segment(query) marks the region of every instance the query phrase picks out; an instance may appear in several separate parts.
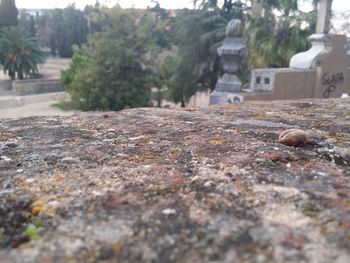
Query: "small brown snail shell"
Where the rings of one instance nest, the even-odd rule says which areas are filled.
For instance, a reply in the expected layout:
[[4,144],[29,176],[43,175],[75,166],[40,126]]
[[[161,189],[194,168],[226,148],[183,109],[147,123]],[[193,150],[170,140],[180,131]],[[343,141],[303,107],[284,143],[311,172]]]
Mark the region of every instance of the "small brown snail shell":
[[299,129],[289,129],[282,132],[279,137],[278,142],[287,146],[299,146],[303,144],[307,143],[309,137],[309,133],[301,130]]

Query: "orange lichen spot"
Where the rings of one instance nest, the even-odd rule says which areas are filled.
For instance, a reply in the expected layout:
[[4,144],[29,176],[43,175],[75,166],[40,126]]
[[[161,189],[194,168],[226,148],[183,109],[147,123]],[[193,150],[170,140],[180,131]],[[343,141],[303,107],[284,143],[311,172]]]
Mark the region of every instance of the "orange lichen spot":
[[122,246],[123,245],[119,242],[117,242],[113,245],[113,249],[114,251],[117,256],[121,254]]
[[139,155],[141,156],[136,156],[136,162],[141,163],[150,163],[155,159],[154,156],[148,155]]
[[33,207],[31,213],[33,216],[36,216],[42,213],[43,209],[43,207]]
[[175,159],[177,158],[181,155],[182,151],[181,149],[177,148],[172,148],[174,149],[170,149],[169,154],[170,152],[170,157]]
[[212,141],[211,139],[210,144],[215,145],[221,145],[224,143],[220,140],[216,139],[213,140]]
[[31,216],[37,216],[41,214],[49,215],[50,216],[54,216],[56,213],[56,208],[54,207],[50,207],[48,204],[48,200],[44,199],[39,199],[32,204]]
[[47,200],[40,199],[36,201],[32,204],[32,207],[42,207],[46,205],[47,204]]
[[65,182],[64,178],[66,177],[62,174],[58,174],[54,176],[51,179],[51,185],[54,186],[58,186]]

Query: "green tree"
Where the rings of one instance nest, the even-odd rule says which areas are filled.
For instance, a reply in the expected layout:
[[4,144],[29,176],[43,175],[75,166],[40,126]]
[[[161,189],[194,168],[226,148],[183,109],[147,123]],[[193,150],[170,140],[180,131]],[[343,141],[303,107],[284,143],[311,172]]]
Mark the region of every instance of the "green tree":
[[35,17],[30,17],[21,11],[20,18],[20,24],[25,30],[30,32],[30,34],[37,37],[40,47],[45,48],[50,48],[52,56],[60,55],[59,56],[68,58],[72,57],[73,52],[72,48],[75,44],[79,46],[86,43],[88,34],[87,19],[86,20],[87,12],[76,9],[74,5],[70,5],[63,9],[59,9],[47,10],[41,13],[37,13]]
[[19,27],[10,26],[3,29],[0,33],[0,63],[2,66],[5,74],[7,74],[13,79],[17,78],[22,79],[26,76],[38,72],[37,65],[43,62],[43,54],[37,44],[35,39],[31,37]]
[[18,23],[21,28],[31,36],[34,37],[36,36],[35,21],[33,16],[27,13],[25,12],[27,11],[21,11],[19,15],[19,19]]
[[181,103],[181,106],[185,106],[188,101],[197,91],[210,89],[214,89],[218,78],[221,72],[220,59],[217,53],[217,49],[221,44],[225,36],[225,29],[227,24],[232,17],[241,17],[241,9],[235,9],[237,3],[230,1],[231,5],[225,1],[223,5],[219,8],[217,1],[203,1],[198,4],[198,9],[192,10],[184,10],[177,15],[177,20],[175,26],[176,41],[177,51],[175,56],[164,61],[163,70],[167,78],[163,77],[164,83],[167,89],[168,99],[176,103]]
[[180,103],[181,107],[185,107],[188,100],[197,90],[196,88],[196,84],[192,75],[192,64],[186,64],[187,59],[178,55],[176,56],[167,56],[163,63],[160,71],[162,83],[167,87],[166,94],[166,98],[175,103]]
[[87,21],[82,11],[76,9],[74,5],[70,5],[64,9],[55,9],[51,12],[50,17],[48,22],[48,26],[52,29],[52,33],[51,37],[50,46],[53,56],[58,52],[59,56],[68,58],[72,57],[73,51],[72,49],[73,45],[80,45],[86,42],[87,38],[88,31],[87,26]]
[[80,10],[76,9],[74,5],[71,5],[64,9],[63,10],[63,17],[64,25],[63,23],[66,39],[65,48],[59,51],[60,56],[65,57],[71,57],[73,54],[72,45],[80,45],[86,42],[88,33],[87,22],[86,18],[84,17],[84,13]]
[[18,23],[18,11],[16,7],[15,2],[14,0],[1,0],[0,5],[0,30],[5,27],[14,26],[16,26]]
[[163,61],[167,54],[171,53],[172,44],[174,40],[174,35],[172,29],[174,22],[174,18],[172,18],[167,10],[161,7],[158,1],[151,1],[154,3],[154,7],[148,8],[144,14],[142,19],[146,19],[149,23],[141,23],[142,27],[141,31],[145,34],[151,39],[153,39],[153,46],[149,49],[148,53],[149,61],[148,60],[149,66],[152,70],[149,75],[149,81],[152,85],[152,100],[155,100],[158,107],[161,107],[162,101],[165,97],[165,92],[163,82],[160,75],[161,65]]
[[156,29],[150,16],[145,15],[139,16],[136,11],[128,10],[124,10],[118,7],[108,10],[103,10],[104,16],[100,16],[101,21],[96,21],[102,26],[102,31],[94,34],[89,43],[89,46],[85,46],[75,51],[70,69],[62,73],[62,78],[66,85],[67,89],[72,96],[73,103],[79,108],[83,110],[120,110],[126,108],[130,108],[151,105],[151,98],[152,54],[152,50],[157,48],[157,38],[151,37],[158,34],[150,32]]
[[86,50],[86,47],[80,48],[78,46],[74,46],[73,48],[74,52],[74,56],[72,58],[69,69],[65,70],[61,72],[61,79],[64,84],[68,85],[72,84],[75,78],[79,71],[85,70],[87,68],[89,60],[89,56],[85,54]]
[[307,37],[311,35],[315,31],[316,21],[316,10],[306,13],[299,10],[297,0],[255,0],[251,2],[252,8],[247,13],[245,28],[245,34],[249,52],[249,64],[251,68],[268,67],[284,67],[288,66],[290,58],[295,54],[308,48],[309,44]]
[[105,13],[101,11],[104,9],[101,6],[98,1],[97,1],[95,5],[89,5],[85,6],[84,11],[84,16],[88,18],[88,25],[89,35],[92,35],[93,33],[102,31],[102,24],[100,23],[105,15]]

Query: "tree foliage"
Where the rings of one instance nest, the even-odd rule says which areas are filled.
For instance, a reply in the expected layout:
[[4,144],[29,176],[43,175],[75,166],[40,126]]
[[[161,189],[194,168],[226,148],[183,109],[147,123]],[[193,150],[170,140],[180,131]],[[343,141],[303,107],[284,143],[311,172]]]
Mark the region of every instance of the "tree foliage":
[[18,24],[18,11],[16,7],[15,2],[14,0],[1,0],[0,3],[0,30],[4,28],[4,27],[15,26]]
[[[44,50],[51,53],[52,56],[58,56],[71,59],[73,52],[72,46],[76,45],[80,46],[86,42],[88,37],[88,22],[87,18],[91,13],[93,11],[99,10],[99,8],[87,6],[84,11],[75,8],[75,4],[72,4],[63,9],[43,10],[35,15],[31,15],[22,10],[19,15],[19,24],[25,33],[37,38],[39,46]],[[92,32],[96,32],[102,30],[93,25]]]
[[74,5],[71,5],[64,9],[54,9],[51,13],[49,18],[48,25],[52,30],[53,34],[51,36],[50,46],[52,54],[55,55],[57,51],[59,56],[67,58],[72,57],[73,51],[72,49],[73,45],[80,45],[86,42],[87,38],[88,29],[87,28],[87,21],[82,11],[76,9]]
[[63,9],[45,10],[35,15],[35,16],[27,14],[25,11],[21,11],[19,18],[19,24],[22,28],[25,31],[33,37],[37,37],[39,45],[41,48],[50,50],[53,56],[60,55],[58,56],[68,58],[72,57],[73,52],[72,47],[75,45],[81,45],[87,42],[88,29],[87,18],[88,13],[75,8],[75,5],[70,5]]
[[2,66],[5,74],[7,74],[13,79],[17,78],[22,79],[26,76],[38,72],[37,65],[43,62],[43,54],[37,44],[35,39],[30,36],[19,27],[10,26],[3,29],[0,33],[0,63]]
[[298,7],[298,0],[289,1],[285,0],[256,0],[252,2],[252,7],[247,12],[245,28],[245,36],[249,51],[249,64],[252,68],[269,67],[287,67],[290,59],[293,55],[308,48],[309,44],[307,37],[311,35],[315,31],[316,23],[316,10],[306,13],[301,11]]
[[225,1],[220,8],[217,1],[203,1],[199,2],[195,1],[195,5],[197,5],[198,9],[190,10],[184,10],[178,14],[175,28],[177,52],[174,56],[165,60],[161,71],[163,75],[164,83],[167,89],[167,98],[176,103],[181,103],[181,106],[185,106],[188,101],[197,91],[210,89],[213,90],[221,71],[219,56],[217,54],[217,49],[221,44],[225,36],[225,28],[230,19],[234,17],[238,18],[242,16],[241,9],[236,8],[241,5],[233,1]]
[[126,10],[122,10],[119,6],[109,10],[103,10],[104,15],[99,17],[100,21],[94,21],[101,25],[102,31],[95,33],[89,42],[89,45],[79,49],[74,54],[72,63],[70,69],[62,73],[62,78],[72,96],[73,102],[76,106],[83,110],[120,110],[126,108],[145,106],[151,106],[151,88],[152,64],[152,51],[158,48],[161,35],[157,30],[157,26],[149,14],[139,15],[136,11]]
[[36,37],[36,31],[35,20],[34,16],[28,13],[24,10],[21,10],[19,14],[18,24],[22,29],[22,30],[28,34],[32,37]]

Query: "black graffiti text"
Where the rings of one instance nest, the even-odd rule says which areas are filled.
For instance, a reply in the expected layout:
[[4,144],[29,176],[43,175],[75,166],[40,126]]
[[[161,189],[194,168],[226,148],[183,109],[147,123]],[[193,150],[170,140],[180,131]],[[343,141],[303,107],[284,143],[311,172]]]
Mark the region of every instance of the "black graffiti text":
[[329,98],[331,94],[332,93],[336,91],[337,87],[337,85],[343,83],[344,81],[344,75],[341,71],[340,73],[332,74],[332,75],[328,73],[324,73],[322,77],[322,85],[325,86],[326,86],[326,90],[324,92],[323,97],[325,98]]

